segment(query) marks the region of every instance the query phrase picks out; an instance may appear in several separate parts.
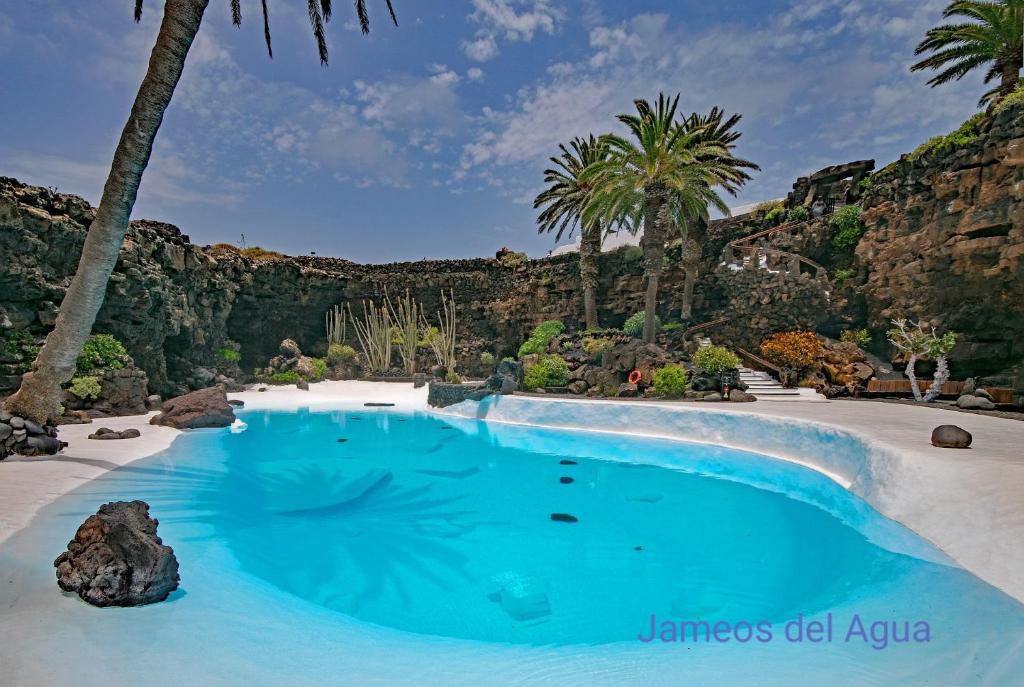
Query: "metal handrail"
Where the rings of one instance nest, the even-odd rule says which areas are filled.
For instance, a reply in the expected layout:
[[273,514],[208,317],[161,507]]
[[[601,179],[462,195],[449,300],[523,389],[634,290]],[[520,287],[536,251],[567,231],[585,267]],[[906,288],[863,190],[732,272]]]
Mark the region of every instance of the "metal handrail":
[[691,334],[710,328],[729,321],[731,318],[727,316],[723,316],[718,318],[683,330],[680,338],[685,338]]
[[775,373],[777,378],[781,377],[784,371],[779,367],[756,355],[744,349],[737,347],[735,350],[740,356],[746,358],[750,361]]

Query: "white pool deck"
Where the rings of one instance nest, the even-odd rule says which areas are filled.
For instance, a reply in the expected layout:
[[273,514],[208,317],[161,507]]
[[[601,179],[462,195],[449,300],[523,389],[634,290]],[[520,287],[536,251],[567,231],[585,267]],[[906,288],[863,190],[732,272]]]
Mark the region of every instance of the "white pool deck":
[[[845,431],[877,449],[882,459],[871,461],[869,487],[858,490],[862,480],[847,480],[829,469],[828,456],[797,460],[838,480],[880,511],[927,538],[967,569],[1017,599],[1024,602],[1024,422],[923,407],[881,403],[776,401],[747,404],[682,404],[506,397],[518,404],[570,403],[591,405],[598,415],[618,414],[628,418],[642,406],[689,414],[690,421],[704,413],[748,414],[775,421],[807,423]],[[149,416],[131,416],[62,427],[59,436],[70,444],[60,456],[44,458],[11,457],[0,463],[0,543],[28,524],[41,507],[110,470],[165,449],[178,434],[176,430],[148,425]],[[322,382],[303,392],[292,387],[270,387],[266,392],[248,391],[230,396],[244,401],[247,409],[347,408],[362,407],[365,402],[394,402],[396,410],[426,410],[426,389],[414,389],[408,384],[359,382]],[[957,424],[975,435],[970,450],[940,449],[930,446],[930,431],[939,424]],[[87,440],[87,435],[103,425],[114,429],[139,428],[141,438],[117,441]],[[561,412],[545,425],[585,428],[588,414],[580,412],[572,422]],[[609,431],[658,434],[621,423]],[[735,442],[739,448],[760,450],[749,438]],[[452,413],[469,412],[456,406]]]

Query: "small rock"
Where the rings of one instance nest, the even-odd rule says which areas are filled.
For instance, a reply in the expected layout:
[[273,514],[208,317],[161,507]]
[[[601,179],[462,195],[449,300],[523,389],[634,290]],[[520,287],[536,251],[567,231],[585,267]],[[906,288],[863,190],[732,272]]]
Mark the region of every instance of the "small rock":
[[41,435],[46,433],[42,426],[25,418],[24,423],[24,428],[27,430],[29,434],[36,435]]
[[13,428],[9,425],[4,423],[0,423],[0,441],[7,439],[13,433]]
[[955,404],[962,409],[995,410],[995,404],[991,401],[982,397],[974,395],[961,395]]
[[23,429],[14,429],[12,433],[13,438],[17,442],[22,442],[27,438],[28,434],[27,430]]
[[574,482],[574,478],[566,476],[562,476],[559,480],[561,484],[570,484]]
[[12,416],[9,421],[8,424],[16,430],[24,429],[25,425],[25,421],[23,418],[16,416]]
[[577,461],[575,461],[567,459],[562,459],[564,460],[560,460],[559,464],[562,465],[578,465]]
[[68,443],[61,441],[54,437],[44,435],[42,436],[30,436],[25,441],[25,445],[18,449],[21,454],[30,456],[43,455],[53,455],[61,451]]
[[130,428],[124,430],[119,433],[123,439],[136,438],[140,437],[141,433],[139,429],[134,428]]
[[147,396],[144,402],[145,406],[148,411],[159,410],[162,404],[162,400],[161,396],[157,394],[152,394],[154,395]]
[[758,400],[754,395],[738,389],[730,391],[728,400],[732,402],[754,402]]
[[268,390],[267,387],[260,387],[256,390],[259,392],[265,392]]
[[638,393],[638,388],[636,384],[632,384],[627,382],[628,383],[623,383],[618,387],[617,396],[620,397],[636,397]]
[[189,429],[230,426],[235,420],[233,409],[229,403],[223,390],[211,387],[168,400],[163,405],[163,412],[150,419],[150,424],[168,426],[180,429]]
[[994,399],[988,391],[983,388],[979,387],[975,389],[973,394],[974,396],[986,399],[990,401],[994,402]]
[[944,448],[953,448],[960,449],[969,447],[972,442],[972,435],[964,429],[954,425],[941,425],[934,429],[931,436],[931,442],[934,446]]
[[296,384],[297,389],[307,391],[309,390],[309,383],[305,380],[299,380]]
[[[721,394],[717,392],[712,392],[704,395],[701,400],[704,401],[718,402],[724,400]],[[745,393],[744,391],[739,393]]]
[[976,378],[970,376],[965,382],[962,392],[963,395],[973,395],[976,390]]
[[586,382],[582,380],[577,380],[569,383],[567,387],[570,393],[579,395],[585,393],[587,390],[588,386]]
[[58,584],[62,590],[77,593],[84,601],[97,606],[135,606],[163,601],[179,584],[178,563],[172,549],[164,544],[157,535],[158,521],[149,517],[149,505],[141,501],[106,503],[82,524],[67,549],[54,561]]
[[578,522],[578,518],[570,514],[560,513],[553,513],[550,517],[552,521],[560,522],[573,523]]
[[237,399],[228,399],[228,403],[234,407],[239,408],[243,408],[245,404],[244,405],[244,401]]

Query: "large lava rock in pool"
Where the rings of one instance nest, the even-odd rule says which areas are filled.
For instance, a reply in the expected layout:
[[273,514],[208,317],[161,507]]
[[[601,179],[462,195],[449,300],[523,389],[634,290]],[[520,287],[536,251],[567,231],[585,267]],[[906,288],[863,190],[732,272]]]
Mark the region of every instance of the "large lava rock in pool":
[[224,391],[214,386],[174,398],[164,402],[161,413],[151,419],[150,424],[168,426],[180,429],[189,429],[231,426],[235,419],[232,405],[228,401]]
[[179,586],[178,563],[171,548],[163,544],[157,533],[158,521],[148,516],[149,505],[137,500],[129,502],[113,502],[102,505],[96,514],[86,519],[65,551],[54,561],[58,584],[62,590],[76,593],[85,601],[96,606],[136,606],[162,601]]
[[941,425],[934,429],[931,436],[931,442],[934,446],[944,448],[967,448],[971,445],[973,437],[969,432],[955,425]]

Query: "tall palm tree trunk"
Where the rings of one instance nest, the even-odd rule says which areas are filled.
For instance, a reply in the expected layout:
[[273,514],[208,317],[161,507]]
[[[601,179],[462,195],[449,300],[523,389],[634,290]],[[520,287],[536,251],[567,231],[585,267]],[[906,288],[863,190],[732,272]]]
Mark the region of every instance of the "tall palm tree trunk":
[[694,289],[697,276],[701,249],[700,244],[695,239],[688,239],[685,243],[682,262],[684,271],[684,283],[681,308],[681,319],[688,320],[692,317],[693,297]]
[[76,363],[102,304],[110,275],[116,263],[142,176],[150,157],[154,140],[183,69],[186,57],[197,32],[209,0],[166,0],[163,19],[150,59],[148,68],[115,151],[112,164],[95,217],[88,230],[77,271],[63,299],[54,329],[47,338],[30,372],[25,374],[18,392],[7,401],[7,409],[14,413],[41,423],[60,415],[61,385],[71,379],[76,367]]
[[644,226],[641,244],[644,255],[644,270],[647,281],[645,297],[645,317],[642,341],[653,344],[656,332],[656,316],[659,278],[663,268],[664,248],[664,225],[667,220],[668,204],[668,189],[664,185],[654,183],[644,189]]
[[998,100],[1001,100],[1014,92],[1020,80],[1020,73],[1024,59],[1019,53],[1015,58],[1010,59],[1001,66],[1001,80]]
[[599,261],[601,249],[601,234],[602,228],[599,222],[595,222],[592,226],[585,228],[581,234],[580,255],[581,280],[583,288],[584,297],[585,325],[587,329],[595,329],[599,327],[597,309],[597,293],[599,270]]

